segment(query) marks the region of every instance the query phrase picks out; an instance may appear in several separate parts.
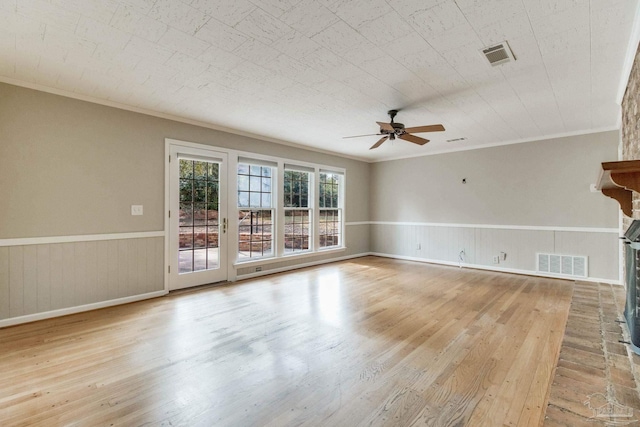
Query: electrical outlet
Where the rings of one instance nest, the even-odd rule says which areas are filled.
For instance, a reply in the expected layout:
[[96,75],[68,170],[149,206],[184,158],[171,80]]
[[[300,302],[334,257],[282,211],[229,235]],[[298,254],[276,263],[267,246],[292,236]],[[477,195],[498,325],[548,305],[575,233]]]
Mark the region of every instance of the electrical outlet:
[[500,256],[494,256],[493,258],[493,262],[494,264],[498,264],[500,261]]
[[262,271],[262,267],[260,266],[259,266],[255,268],[255,272],[260,272]]
[[139,216],[143,215],[143,205],[131,205],[131,215],[135,216]]

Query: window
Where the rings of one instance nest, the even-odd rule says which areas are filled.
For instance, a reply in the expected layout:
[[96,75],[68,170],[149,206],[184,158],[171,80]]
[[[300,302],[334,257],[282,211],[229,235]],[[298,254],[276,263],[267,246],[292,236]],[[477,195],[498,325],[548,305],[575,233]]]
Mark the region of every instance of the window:
[[284,159],[260,156],[256,158],[238,156],[236,173],[237,193],[237,262],[242,263],[255,261],[259,264],[264,263],[263,259],[307,254],[328,249],[341,249],[344,245],[344,200],[344,172],[337,170],[323,170],[318,165],[289,163]]
[[341,237],[342,231],[341,187],[342,175],[337,173],[327,172],[320,172],[319,193],[319,248],[325,248],[343,245]]
[[238,258],[243,259],[273,256],[273,232],[274,220],[272,185],[272,167],[247,163],[239,163],[237,179],[238,189],[238,246]]
[[284,253],[292,253],[306,251],[310,250],[311,212],[309,206],[310,174],[308,171],[294,170],[287,170],[285,165],[283,188],[284,192],[284,213],[285,217],[284,230]]

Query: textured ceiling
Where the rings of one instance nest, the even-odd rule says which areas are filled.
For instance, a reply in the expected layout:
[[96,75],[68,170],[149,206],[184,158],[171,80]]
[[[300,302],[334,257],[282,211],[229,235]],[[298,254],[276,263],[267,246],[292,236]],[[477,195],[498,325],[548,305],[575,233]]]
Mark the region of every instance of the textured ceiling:
[[[618,122],[617,94],[637,6],[637,0],[145,0],[0,0],[0,78],[121,104],[369,160],[377,160],[616,127]],[[377,150],[368,149],[377,140],[376,136],[344,140],[342,136],[377,133],[376,121],[387,121],[387,109],[403,108],[396,119],[409,127],[442,122],[447,131],[420,135],[433,141],[422,147],[400,140],[386,142]],[[480,52],[482,47],[507,40],[518,60],[492,68]],[[465,141],[446,143],[446,139],[466,137]]]

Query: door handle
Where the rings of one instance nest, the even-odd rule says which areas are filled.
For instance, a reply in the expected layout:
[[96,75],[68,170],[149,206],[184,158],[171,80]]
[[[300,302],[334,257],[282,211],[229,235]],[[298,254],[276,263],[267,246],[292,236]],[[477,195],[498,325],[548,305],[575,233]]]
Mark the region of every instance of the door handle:
[[222,226],[223,224],[222,232],[225,233],[226,233],[227,227],[227,219],[225,218],[223,218],[223,222]]

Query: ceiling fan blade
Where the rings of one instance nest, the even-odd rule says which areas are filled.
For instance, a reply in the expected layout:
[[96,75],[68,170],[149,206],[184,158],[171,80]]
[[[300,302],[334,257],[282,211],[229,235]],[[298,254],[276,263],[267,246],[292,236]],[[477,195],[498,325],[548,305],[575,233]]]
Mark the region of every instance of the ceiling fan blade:
[[383,131],[384,130],[391,132],[394,132],[394,128],[393,127],[390,123],[376,122],[380,127]]
[[427,139],[422,138],[409,134],[403,134],[399,136],[399,138],[419,145],[423,145],[429,142],[429,140]]
[[437,131],[445,131],[445,128],[440,124],[436,124],[434,125],[421,126],[417,127],[405,128],[405,132],[410,133],[436,132]]
[[342,138],[344,139],[353,138],[364,137],[371,136],[382,135],[381,133],[377,133],[375,134],[360,135],[352,136],[348,136]]
[[386,136],[377,141],[372,147],[371,145],[370,150],[373,149],[377,148],[384,142],[388,139],[388,136]]

